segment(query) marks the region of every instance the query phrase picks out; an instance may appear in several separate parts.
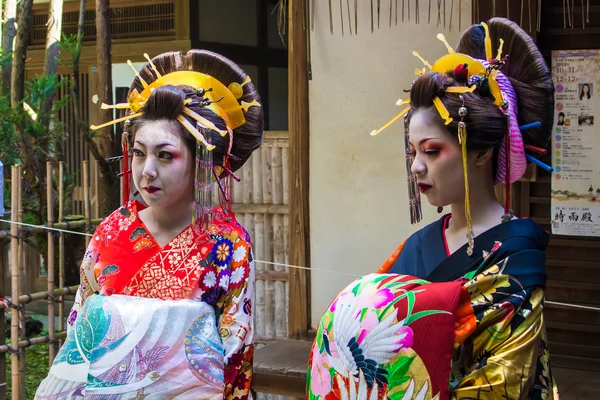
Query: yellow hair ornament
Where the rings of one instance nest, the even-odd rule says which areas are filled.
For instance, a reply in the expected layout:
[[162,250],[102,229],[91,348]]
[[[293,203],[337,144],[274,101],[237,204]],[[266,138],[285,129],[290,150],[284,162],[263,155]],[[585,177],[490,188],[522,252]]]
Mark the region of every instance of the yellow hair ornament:
[[500,44],[497,55],[496,60],[501,60],[502,53],[503,49],[504,40],[502,38],[498,41],[500,41]]
[[450,124],[453,120],[450,116],[449,112],[448,111],[442,102],[440,98],[436,96],[433,101],[434,105],[436,108],[439,114],[444,120],[445,125],[446,125]]
[[209,151],[214,150],[215,146],[208,143],[206,141],[201,133],[186,119],[182,115],[178,115],[177,119],[196,139],[198,141],[202,143]]
[[423,64],[429,68],[430,69],[432,68],[431,64],[426,60],[420,56],[420,55],[417,51],[413,51],[413,55],[421,60]]
[[371,136],[375,136],[395,122],[397,120],[406,114],[411,108],[412,107],[407,107],[389,121],[383,126],[377,130],[373,130],[370,134]]
[[217,131],[221,136],[225,136],[228,132],[225,130],[218,129],[212,122],[186,107],[185,107],[183,111],[183,113],[189,116],[195,120],[206,129]]
[[241,108],[245,111],[247,112],[248,111],[250,107],[255,106],[260,107],[261,105],[257,100],[253,100],[253,101],[249,103],[244,101],[241,102]]
[[129,109],[130,107],[128,103],[121,103],[113,105],[109,105],[105,103],[102,103],[100,108],[105,110],[108,109]]
[[410,98],[404,100],[400,99],[396,102],[396,104],[397,106],[401,106],[407,104],[411,103],[410,102]]
[[144,113],[140,112],[138,113],[120,118],[114,120],[101,125],[92,125],[91,124],[90,129],[95,130],[97,130],[117,123],[132,119],[137,118],[143,115],[143,114]]
[[143,55],[146,59],[155,73],[157,77],[157,78],[161,78],[162,76],[157,69],[155,65],[147,53],[144,53]]
[[240,84],[236,82],[232,82],[228,87],[228,89],[232,92],[235,97],[235,98],[239,100],[243,95],[243,88],[246,84],[251,82],[251,78],[248,76],[242,84]]
[[470,93],[475,91],[476,90],[476,86],[466,87],[468,86],[451,86],[453,87],[449,87],[446,89],[446,93]]
[[148,87],[148,85],[141,77],[138,72],[135,68],[130,60],[127,60],[127,64],[132,68],[135,74],[139,79],[142,84],[143,87],[146,88]]
[[442,33],[438,33],[437,38],[438,39],[445,45],[447,49],[449,54],[451,54],[455,53],[455,51],[448,43],[445,37]]
[[485,40],[484,38],[486,56],[486,60],[488,60],[492,59],[492,47],[491,38],[490,38],[488,25],[486,23],[482,22],[481,24],[484,28],[485,32]]

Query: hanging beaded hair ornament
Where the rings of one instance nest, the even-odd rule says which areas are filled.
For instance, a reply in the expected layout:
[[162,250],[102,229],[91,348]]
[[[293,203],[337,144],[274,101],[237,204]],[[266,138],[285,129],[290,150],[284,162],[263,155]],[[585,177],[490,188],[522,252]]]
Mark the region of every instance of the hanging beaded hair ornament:
[[[123,203],[129,200],[130,188],[129,177],[131,173],[129,163],[129,131],[131,127],[131,120],[144,116],[144,105],[154,90],[163,86],[185,86],[196,88],[195,92],[185,94],[189,97],[195,95],[201,99],[196,102],[189,98],[184,101],[184,111],[177,117],[177,121],[197,140],[194,200],[194,221],[200,220],[205,225],[211,224],[212,202],[212,190],[216,180],[226,205],[230,203],[230,184],[222,180],[213,163],[212,151],[215,147],[211,142],[211,131],[215,131],[224,137],[229,133],[229,145],[221,166],[227,178],[239,179],[230,168],[229,159],[237,159],[231,152],[233,141],[233,130],[247,123],[243,112],[254,106],[262,106],[256,99],[250,103],[238,100],[243,96],[243,86],[252,81],[248,76],[243,83],[232,82],[228,87],[214,77],[198,71],[180,70],[162,75],[158,70],[148,55],[144,55],[157,79],[148,84],[134,68],[132,62],[128,62],[144,88],[141,93],[134,89],[130,92],[127,103],[112,105],[102,104],[101,109],[126,109],[129,115],[100,125],[91,125],[91,129],[96,130],[125,121],[125,131],[122,137],[123,165]],[[226,125],[226,130],[218,129],[212,122],[190,109],[191,106],[199,106],[210,110],[222,118]],[[194,120],[195,124],[190,123],[186,116]]]
[[[487,60],[479,60],[462,53],[457,53],[447,42],[443,34],[438,34],[437,38],[446,46],[448,53],[440,58],[432,65],[413,50],[413,55],[419,58],[429,71],[445,74],[453,74],[457,82],[463,83],[465,86],[452,86],[445,89],[445,94],[454,94],[460,96],[462,104],[458,111],[459,118],[457,135],[461,149],[465,187],[465,211],[467,223],[467,252],[470,257],[473,253],[475,244],[470,208],[467,162],[467,137],[468,129],[464,119],[469,113],[462,94],[478,91],[483,97],[491,97],[507,118],[507,131],[504,145],[500,146],[498,157],[498,167],[494,183],[506,183],[505,220],[513,214],[510,208],[510,184],[521,178],[525,172],[528,159],[539,165],[540,162],[525,154],[525,148],[522,137],[521,130],[540,125],[535,122],[519,128],[517,116],[518,106],[516,93],[509,80],[500,70],[509,56],[502,56],[503,40],[501,39],[496,59],[492,54],[492,44],[487,24],[481,23],[485,33],[484,43]],[[411,171],[412,158],[408,143],[408,123],[406,116],[411,108],[409,98],[397,102],[397,106],[406,106],[401,112],[380,128],[371,132],[371,136],[375,136],[399,119],[405,117],[405,144],[407,155],[407,169],[411,223],[418,223],[422,217],[420,195],[417,185],[416,177]],[[440,98],[435,96],[432,103],[446,126],[454,121]],[[424,76],[426,69],[415,69],[416,76]]]

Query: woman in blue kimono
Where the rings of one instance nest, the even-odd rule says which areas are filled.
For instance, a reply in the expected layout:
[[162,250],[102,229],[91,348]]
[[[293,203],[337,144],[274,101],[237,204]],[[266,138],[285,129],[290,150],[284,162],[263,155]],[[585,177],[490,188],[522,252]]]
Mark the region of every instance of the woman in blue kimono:
[[501,182],[509,186],[522,177],[528,164],[526,152],[546,146],[553,124],[553,85],[548,67],[530,37],[514,23],[505,19],[494,18],[487,23],[474,25],[465,32],[455,50],[438,34],[450,52],[431,65],[421,58],[428,70],[420,70],[410,90],[410,98],[399,103],[408,105],[395,119],[404,116],[411,218],[415,223],[421,219],[420,194],[440,211],[449,205],[451,212],[415,233],[402,243],[376,274],[360,278],[338,295],[320,322],[310,359],[308,393],[310,399],[358,398],[363,399],[551,399],[555,396],[546,343],[543,310],[546,279],[545,252],[550,236],[529,219],[516,219],[510,209],[510,190],[503,206],[498,201],[493,187]]

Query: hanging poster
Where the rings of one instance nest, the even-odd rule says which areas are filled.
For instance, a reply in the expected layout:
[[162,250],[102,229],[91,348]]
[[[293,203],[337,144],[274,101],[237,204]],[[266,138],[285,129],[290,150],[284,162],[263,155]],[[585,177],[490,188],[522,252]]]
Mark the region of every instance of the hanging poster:
[[600,236],[600,120],[594,120],[597,115],[600,119],[600,50],[576,50],[572,51],[552,51],[552,72],[555,85],[555,120],[553,129],[551,154],[554,171],[552,176],[551,193],[552,233],[562,235],[585,236]]

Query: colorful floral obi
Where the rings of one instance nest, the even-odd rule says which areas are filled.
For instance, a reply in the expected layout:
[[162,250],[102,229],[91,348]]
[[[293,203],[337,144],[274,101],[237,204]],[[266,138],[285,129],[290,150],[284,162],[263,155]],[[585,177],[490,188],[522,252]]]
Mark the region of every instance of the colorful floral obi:
[[445,283],[432,283],[409,276],[392,274],[372,274],[354,281],[339,294],[321,319],[309,361],[307,399],[314,399],[393,399],[447,399],[456,329],[461,327],[461,322],[470,323],[474,319],[468,296],[460,281]]
[[189,400],[208,399],[223,399],[224,377],[224,349],[218,330],[214,308],[206,303],[193,300],[161,300],[119,295],[93,295],[87,299],[76,321],[52,366],[49,375],[41,384],[36,395],[36,399],[123,399],[144,398]]

